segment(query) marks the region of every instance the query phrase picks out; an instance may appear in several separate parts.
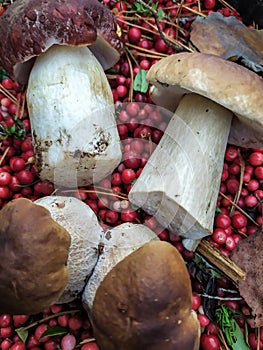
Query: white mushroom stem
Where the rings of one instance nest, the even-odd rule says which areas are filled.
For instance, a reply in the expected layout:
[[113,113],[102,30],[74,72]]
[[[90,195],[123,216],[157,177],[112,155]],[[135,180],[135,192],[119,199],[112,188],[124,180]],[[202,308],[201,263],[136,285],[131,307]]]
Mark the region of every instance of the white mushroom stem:
[[121,160],[121,153],[119,137],[115,121],[113,96],[106,76],[99,62],[87,47],[74,47],[53,45],[50,49],[37,58],[29,78],[27,93],[27,100],[32,132],[36,163],[40,178],[51,181],[58,185],[69,187],[87,185],[99,181],[111,173]]
[[69,275],[69,279],[66,288],[57,303],[66,303],[74,300],[83,289],[97,262],[99,257],[98,250],[99,244],[104,236],[104,232],[101,226],[99,225],[96,214],[90,209],[90,207],[78,199],[72,197],[52,196],[48,196],[39,199],[34,202],[35,204],[40,205],[48,209],[51,215],[52,219],[58,223],[67,230],[71,237],[71,241],[67,264]]
[[214,216],[223,166],[224,155],[232,119],[232,113],[228,110],[207,98],[194,94],[187,94],[181,101],[173,117],[169,123],[165,133],[130,192],[129,199],[132,203],[142,208],[148,213],[155,216],[157,220],[175,234],[180,235],[187,239],[187,248],[195,250],[199,239],[212,233]]
[[92,309],[93,302],[96,294],[97,289],[105,277],[110,271],[116,265],[126,257],[133,252],[145,244],[153,240],[159,240],[157,235],[147,227],[140,224],[124,223],[106,232],[103,241],[103,249],[98,261],[90,278],[87,283],[82,296],[83,305],[88,314]]

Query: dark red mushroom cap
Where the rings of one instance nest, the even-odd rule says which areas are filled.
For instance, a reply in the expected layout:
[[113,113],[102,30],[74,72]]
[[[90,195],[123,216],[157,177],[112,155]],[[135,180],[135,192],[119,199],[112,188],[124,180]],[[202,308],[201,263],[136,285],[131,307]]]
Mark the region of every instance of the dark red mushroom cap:
[[[117,27],[114,15],[102,4],[96,0],[58,0],[54,1],[42,0],[15,0],[0,18],[0,63],[11,77],[23,84],[27,83],[28,77],[36,57],[45,51],[54,44],[75,46],[90,45],[96,42],[98,32],[108,46],[113,46],[113,57],[117,51],[122,49],[122,45],[118,42]],[[111,65],[113,61],[108,62],[105,58],[104,61]],[[97,47],[96,51],[101,51]]]
[[97,39],[95,43],[90,46],[90,49],[94,54],[101,64],[105,70],[111,67],[119,60],[120,56],[124,51],[124,45],[121,39],[116,19],[112,13],[103,5],[96,0],[89,0],[89,13],[93,20],[97,29]]

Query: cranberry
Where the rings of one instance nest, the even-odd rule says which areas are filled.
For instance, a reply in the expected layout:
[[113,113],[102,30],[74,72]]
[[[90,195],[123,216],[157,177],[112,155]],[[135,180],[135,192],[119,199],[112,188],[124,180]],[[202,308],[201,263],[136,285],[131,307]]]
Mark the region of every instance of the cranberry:
[[11,337],[13,333],[13,329],[12,326],[7,326],[9,327],[1,327],[0,330],[0,336],[3,338],[9,338]]
[[63,314],[65,315],[58,316],[58,324],[62,327],[66,327],[68,326],[69,316],[68,314]]
[[249,160],[250,164],[253,166],[259,166],[263,164],[263,153],[259,152],[256,151],[256,152],[251,153],[248,160]]
[[0,348],[1,346],[1,350],[9,350],[11,348],[12,342],[10,339],[4,339],[1,343]]
[[204,314],[199,313],[197,316],[198,319],[200,323],[200,326],[203,327],[207,326],[210,322],[210,321],[206,315]]
[[141,31],[140,29],[136,27],[133,27],[128,30],[128,37],[130,42],[133,43],[138,43],[141,38]]
[[10,350],[26,350],[26,346],[22,341],[18,341],[16,342],[11,346]]
[[220,343],[218,339],[215,335],[209,334],[202,334],[200,338],[200,342],[201,348],[203,350],[220,350]]
[[76,344],[76,340],[75,336],[71,334],[68,334],[64,336],[61,341],[61,349],[64,350],[71,350],[75,349]]
[[20,171],[16,174],[18,179],[21,184],[29,184],[33,183],[34,179],[34,177],[31,171],[26,169]]
[[256,191],[259,187],[259,182],[255,179],[251,179],[247,184],[247,188],[248,190],[254,192],[252,191]]
[[217,228],[221,228],[225,229],[229,227],[231,223],[231,219],[227,215],[219,213],[215,218],[215,225]]
[[243,227],[247,226],[247,219],[243,214],[239,213],[236,213],[238,214],[232,216],[231,221],[232,226],[237,229],[239,229]]
[[137,212],[132,209],[128,208],[129,209],[125,209],[121,214],[121,220],[124,222],[133,222],[137,220],[138,219],[138,215]]
[[75,315],[77,316],[74,316],[70,317],[68,323],[68,327],[73,331],[75,331],[81,329],[81,328],[83,324],[83,319],[79,316]]
[[254,174],[257,179],[263,179],[263,166],[257,166],[254,171]]
[[24,159],[20,157],[17,156],[10,159],[10,167],[12,171],[17,172],[24,169],[25,167],[25,163],[26,163]]
[[10,314],[8,314],[2,313],[4,314],[0,314],[0,327],[6,327],[10,326],[12,322],[12,318]]
[[123,182],[123,183],[128,184],[130,184],[136,177],[136,175],[133,169],[124,169],[122,173],[121,174],[121,178]]
[[7,199],[11,198],[12,194],[11,190],[6,186],[0,186],[0,199]]
[[197,295],[197,293],[193,292],[192,295],[192,309],[195,310],[196,310],[201,306],[202,302],[201,296]]
[[247,207],[251,207],[251,208],[257,205],[258,201],[256,197],[254,195],[250,195],[246,197],[245,200],[245,204]]
[[230,251],[234,250],[234,249],[236,246],[236,242],[234,238],[232,237],[234,236],[227,236],[227,238],[225,244],[226,249]]
[[5,89],[9,89],[9,90],[13,88],[13,82],[10,78],[7,78],[3,79],[1,83],[2,85]]
[[224,244],[226,242],[227,236],[226,232],[221,228],[215,228],[213,232],[212,237],[215,242],[219,244]]
[[239,181],[235,178],[229,178],[228,180],[227,178],[226,185],[227,189],[229,193],[234,194],[238,191],[239,185]]

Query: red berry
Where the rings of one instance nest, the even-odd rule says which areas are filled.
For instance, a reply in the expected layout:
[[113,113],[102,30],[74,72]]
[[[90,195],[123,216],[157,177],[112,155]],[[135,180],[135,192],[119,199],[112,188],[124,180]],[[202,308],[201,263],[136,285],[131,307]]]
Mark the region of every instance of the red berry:
[[34,179],[34,177],[31,171],[26,169],[20,171],[16,174],[18,179],[21,184],[29,184],[33,183]]
[[227,236],[226,232],[221,228],[215,228],[213,232],[212,237],[215,242],[219,244],[224,244],[226,242]]
[[61,341],[61,349],[64,350],[71,350],[75,349],[76,344],[76,340],[75,336],[71,334],[68,334],[64,336]]
[[8,314],[2,313],[4,314],[0,314],[0,327],[6,327],[10,326],[12,322],[12,318],[10,314]]
[[249,157],[249,161],[252,166],[258,166],[262,165],[263,161],[263,153],[259,152],[256,151],[256,152],[251,153]]
[[124,169],[122,173],[121,172],[121,176],[123,183],[128,184],[130,184],[136,177],[136,175],[133,169]]
[[236,213],[238,214],[232,216],[231,221],[232,226],[237,229],[239,229],[243,227],[247,226],[247,219],[243,214],[239,213]]
[[83,324],[83,319],[79,316],[73,316],[69,318],[68,323],[68,327],[71,329],[69,330],[75,331],[81,329],[81,328]]
[[202,334],[200,340],[201,349],[204,350],[220,350],[220,343],[218,339],[215,335],[209,334]]
[[263,179],[263,166],[259,166],[255,168],[254,173],[254,174],[257,179]]
[[141,38],[141,30],[139,28],[133,27],[128,30],[128,36],[129,40],[131,43],[135,43],[139,42],[139,41]]
[[2,85],[5,89],[12,89],[13,87],[13,82],[10,78],[6,78],[4,79],[3,79],[1,83]]
[[231,219],[227,215],[219,213],[215,218],[215,225],[217,228],[221,228],[225,229],[229,227],[231,223]]
[[209,318],[204,314],[199,313],[197,316],[198,319],[200,323],[201,328],[202,327],[206,327],[210,322]]
[[10,167],[12,171],[17,172],[24,169],[25,167],[25,163],[26,163],[24,159],[20,157],[17,156],[10,159]]
[[18,341],[16,342],[11,346],[10,350],[26,350],[26,346],[22,341]]
[[231,162],[235,160],[238,156],[238,152],[237,148],[233,146],[228,146],[230,147],[227,147],[225,154],[225,160],[229,162]]

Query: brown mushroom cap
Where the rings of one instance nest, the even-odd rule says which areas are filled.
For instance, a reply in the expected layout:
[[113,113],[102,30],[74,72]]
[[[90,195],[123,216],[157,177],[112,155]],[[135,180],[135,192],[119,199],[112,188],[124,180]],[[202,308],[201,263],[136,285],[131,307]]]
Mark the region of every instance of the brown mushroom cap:
[[52,219],[48,210],[43,207],[36,205],[29,200],[24,198],[20,198],[9,202],[0,212],[0,220],[1,224],[0,231],[0,312],[4,312],[12,314],[34,314],[39,312],[56,302],[66,287],[68,279],[67,261],[70,242],[70,237],[67,231]]
[[113,59],[104,59],[106,65],[112,65],[117,61],[119,57],[116,51],[121,50],[122,46],[119,38],[116,32],[117,28],[116,22],[113,14],[102,4],[95,0],[58,0],[54,1],[42,0],[20,0],[11,4],[0,19],[0,33],[2,33],[0,44],[0,62],[10,76],[22,83],[27,83],[28,77],[36,57],[45,51],[54,44],[75,46],[88,45],[95,43],[97,36],[97,31],[103,37],[106,44],[97,51],[101,51],[105,46],[110,47],[104,54],[109,55],[112,49],[113,53],[112,56],[118,56]]
[[[263,134],[263,102],[262,98],[263,88],[263,79],[255,73],[244,67],[215,55],[209,54],[183,52],[165,57],[151,67],[147,74],[147,80],[158,88],[153,93],[152,98],[155,103],[172,110],[175,111],[181,97],[187,92],[193,92],[208,98],[230,110],[236,115],[242,125],[242,129],[247,128]],[[236,139],[239,136],[235,135]]]
[[101,350],[117,350],[121,349],[130,350],[172,350],[176,349],[193,350],[199,349],[199,337],[200,333],[199,324],[195,314],[191,309],[191,285],[188,271],[180,254],[170,243],[159,241],[151,241],[129,255],[115,266],[106,276],[98,288],[91,313],[94,334]]

